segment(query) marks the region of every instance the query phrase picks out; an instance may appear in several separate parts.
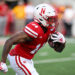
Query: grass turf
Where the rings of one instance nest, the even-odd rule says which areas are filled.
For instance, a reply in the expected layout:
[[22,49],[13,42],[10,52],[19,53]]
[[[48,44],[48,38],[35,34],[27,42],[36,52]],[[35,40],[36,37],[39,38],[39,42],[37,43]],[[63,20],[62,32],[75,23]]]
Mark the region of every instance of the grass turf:
[[[36,68],[40,75],[74,75],[75,73],[75,60],[72,60],[60,62],[60,59],[58,62],[46,63],[35,64],[35,68]],[[51,49],[47,43],[46,46],[40,49],[33,59],[35,61],[43,60],[50,59],[54,59],[65,58],[70,57],[75,58],[75,43],[69,43],[71,42],[67,43],[65,48],[63,52],[61,53],[59,53],[55,52],[52,48]],[[15,73],[10,67],[9,70],[5,75],[11,75],[9,74],[14,75],[15,75]],[[0,60],[1,58],[2,50],[3,46],[0,46]],[[4,73],[0,72],[0,75],[4,75]],[[8,60],[7,63],[9,66]],[[74,40],[73,42],[75,42]]]

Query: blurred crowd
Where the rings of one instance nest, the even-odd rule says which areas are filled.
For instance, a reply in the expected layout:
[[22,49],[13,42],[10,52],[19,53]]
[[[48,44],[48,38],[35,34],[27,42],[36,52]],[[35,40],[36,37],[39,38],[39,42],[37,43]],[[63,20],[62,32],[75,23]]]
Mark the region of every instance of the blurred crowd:
[[[14,33],[19,31],[23,29],[25,25],[32,21],[33,21],[33,14],[34,6],[31,1],[27,0],[0,0],[0,36],[8,36],[14,34]],[[56,30],[61,32],[62,33],[67,37],[72,37],[72,27],[75,16],[75,12],[71,5],[60,5],[52,4],[56,10],[58,14],[58,20],[59,24],[56,25]]]
[[30,1],[26,0],[0,0],[0,36],[8,36],[13,34],[14,33],[19,31],[23,29],[25,25],[32,21],[33,21],[33,11],[34,7]]
[[58,14],[58,24],[59,22],[58,26],[56,26],[57,31],[59,31],[66,37],[75,37],[75,36],[72,35],[72,27],[74,23],[73,24],[75,17],[75,11],[72,6],[72,5],[67,4],[69,5],[57,5],[53,4],[53,5],[55,8]]

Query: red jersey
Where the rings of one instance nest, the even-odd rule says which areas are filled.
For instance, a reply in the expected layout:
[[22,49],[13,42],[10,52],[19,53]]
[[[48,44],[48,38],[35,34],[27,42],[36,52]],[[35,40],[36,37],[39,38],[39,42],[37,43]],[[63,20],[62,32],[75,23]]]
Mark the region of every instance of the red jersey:
[[43,30],[41,27],[38,23],[34,22],[32,22],[30,23],[29,24],[25,26],[24,31],[29,37],[33,38],[33,40],[32,41],[28,41],[24,43],[17,44],[14,49],[13,48],[10,52],[10,55],[18,55],[25,58],[30,59],[32,59],[38,50],[46,43],[49,36],[49,34],[53,33],[55,30],[56,29],[52,29],[48,28],[48,29],[45,34]]

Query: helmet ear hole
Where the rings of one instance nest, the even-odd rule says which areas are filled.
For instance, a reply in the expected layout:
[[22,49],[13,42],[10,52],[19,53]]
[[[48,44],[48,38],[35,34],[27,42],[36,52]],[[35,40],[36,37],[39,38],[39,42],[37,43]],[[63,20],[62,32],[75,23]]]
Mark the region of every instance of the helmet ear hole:
[[40,7],[35,8],[38,10],[39,8]]
[[38,20],[43,21],[41,18]]

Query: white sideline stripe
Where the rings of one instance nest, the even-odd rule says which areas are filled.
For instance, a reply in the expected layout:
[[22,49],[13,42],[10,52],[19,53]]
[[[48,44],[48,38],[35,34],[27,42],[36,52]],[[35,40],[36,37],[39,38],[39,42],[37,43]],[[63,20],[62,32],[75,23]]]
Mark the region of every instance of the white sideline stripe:
[[73,52],[71,56],[75,56],[75,52],[74,54]]
[[51,63],[62,62],[75,60],[75,57],[68,57],[66,58],[62,58],[50,59],[42,60],[38,61],[34,61],[35,64],[39,64],[46,63]]
[[43,53],[39,53],[39,56],[48,56],[48,52],[41,52]]
[[[40,60],[34,61],[34,64],[39,64],[50,63],[63,62],[70,61],[74,61],[75,59],[75,57],[67,57],[65,58],[60,58],[52,59]],[[9,64],[8,68],[11,68]]]

